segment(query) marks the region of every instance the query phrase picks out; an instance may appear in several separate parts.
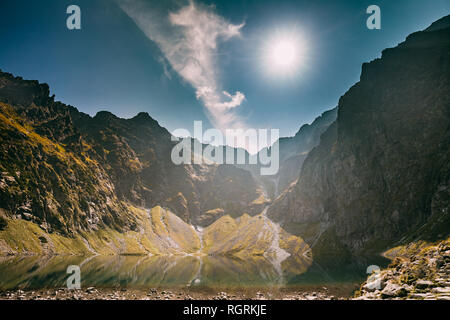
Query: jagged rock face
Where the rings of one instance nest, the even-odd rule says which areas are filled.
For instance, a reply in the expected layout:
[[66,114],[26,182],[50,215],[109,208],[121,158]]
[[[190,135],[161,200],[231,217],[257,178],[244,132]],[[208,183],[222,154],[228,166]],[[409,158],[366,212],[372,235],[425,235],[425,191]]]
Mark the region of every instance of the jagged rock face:
[[28,81],[0,72],[0,100],[1,104],[0,123],[1,146],[0,167],[0,208],[5,209],[8,215],[25,218],[34,222],[49,231],[57,231],[66,234],[108,226],[120,230],[132,230],[136,228],[135,218],[127,210],[123,203],[127,203],[148,208],[161,205],[170,209],[185,221],[195,224],[205,224],[213,222],[202,217],[206,212],[216,209],[224,214],[235,214],[252,211],[251,202],[259,197],[260,192],[256,183],[247,171],[226,165],[174,165],[170,157],[172,148],[176,142],[171,142],[171,135],[146,113],[141,113],[131,119],[121,119],[106,111],[100,112],[93,118],[72,107],[56,101],[49,94],[49,87],[36,81]]
[[[332,109],[324,112],[310,124],[304,124],[293,137],[283,137],[278,140],[279,156],[279,170],[275,175],[267,176],[262,176],[260,173],[261,165],[243,165],[239,167],[250,171],[257,180],[263,185],[268,197],[272,199],[279,195],[298,179],[303,163],[310,151],[319,144],[322,133],[335,121],[337,114],[337,108]],[[272,147],[270,147],[268,152],[267,148],[262,149],[259,154],[271,153]]]
[[78,231],[93,229],[107,225],[114,229],[131,229],[135,226],[133,217],[127,214],[127,210],[115,195],[114,185],[105,172],[95,161],[89,159],[84,152],[76,154],[69,151],[69,146],[38,134],[30,122],[19,116],[11,106],[0,102],[0,139],[1,143],[0,164],[0,214],[30,220],[48,232],[57,231],[66,235]]
[[[317,257],[340,255],[344,252],[362,252],[372,249],[380,249],[406,236],[417,239],[443,237],[450,232],[449,206],[450,192],[449,184],[450,116],[450,28],[432,28],[431,30],[414,33],[395,48],[384,50],[381,58],[363,65],[361,79],[339,101],[337,119],[322,136],[320,144],[310,152],[304,163],[298,183],[291,187],[275,200],[268,212],[269,216],[296,230],[313,244],[313,253]],[[448,22],[450,16],[442,19]]]
[[186,221],[195,224],[205,225],[213,221],[204,220],[202,216],[209,210],[220,208],[230,214],[235,214],[247,211],[252,200],[258,197],[257,186],[249,173],[229,165],[190,165],[176,166],[171,160],[171,152],[175,142],[171,142],[171,134],[146,114],[142,113],[131,119],[127,120],[118,118],[107,112],[102,112],[93,117],[94,123],[83,127],[86,139],[90,144],[100,146],[97,153],[102,155],[102,160],[114,182],[119,197],[140,206],[149,207],[156,205],[164,205],[172,210]]
[[294,137],[290,138],[282,138],[279,140],[280,156],[280,167],[278,175],[276,177],[278,183],[276,187],[276,191],[275,195],[277,196],[299,177],[300,172],[304,161],[311,150],[319,144],[322,133],[335,121],[337,114],[337,108],[325,112],[314,120],[311,124],[306,124],[301,127]]

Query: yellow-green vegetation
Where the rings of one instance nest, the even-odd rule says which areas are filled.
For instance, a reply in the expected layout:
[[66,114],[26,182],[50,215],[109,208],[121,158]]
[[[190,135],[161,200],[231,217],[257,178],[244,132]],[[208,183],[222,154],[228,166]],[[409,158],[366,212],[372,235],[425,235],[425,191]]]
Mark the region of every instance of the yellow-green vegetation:
[[[222,218],[217,221],[211,226],[205,229],[205,235],[204,240],[209,246],[207,253],[211,254],[219,254],[239,256],[254,255],[263,255],[266,249],[270,247],[271,239],[270,231],[264,226],[264,219],[261,215],[250,218],[248,215],[244,215],[236,220],[234,226],[230,219],[233,219],[228,216]],[[223,229],[229,232],[222,232]]]
[[[422,240],[418,240],[405,245],[400,245],[392,248],[383,252],[383,256],[392,260],[396,258],[406,258],[411,255],[423,254],[432,249],[436,244],[441,242],[431,242]],[[448,239],[443,242],[450,242],[450,239]]]
[[[86,247],[79,238],[70,238],[61,236],[57,234],[49,234],[47,233],[34,223],[20,219],[7,219],[8,224],[6,228],[0,232],[0,253],[5,254],[65,254],[84,255],[89,253]],[[45,243],[40,239],[41,237],[47,239],[47,243]]]
[[270,201],[263,195],[265,194],[260,194],[260,196],[254,200],[253,200],[251,204],[254,205],[262,205],[267,203]]
[[48,233],[33,222],[15,218],[1,217],[6,223],[6,227],[0,231],[0,252],[7,255],[24,254],[42,255],[46,254],[57,255],[154,255],[201,255],[205,254],[231,256],[243,258],[251,256],[264,256],[274,245],[288,252],[292,256],[288,259],[302,260],[309,248],[301,238],[289,234],[281,228],[277,229],[271,221],[262,215],[251,217],[246,214],[236,219],[225,215],[203,230],[201,239],[195,229],[173,213],[159,206],[154,207],[150,210],[139,208],[126,204],[129,214],[134,215],[138,226],[138,230],[122,232],[109,228],[87,231],[81,231],[72,237],[63,236],[56,233]]
[[372,280],[368,279],[354,295],[359,299],[382,299],[393,298],[416,299],[448,299],[450,283],[448,273],[448,268],[450,265],[450,237],[441,241],[431,242],[420,240],[404,245],[398,246],[387,250],[383,255],[393,260],[391,264],[385,269],[380,272],[378,276],[380,280],[380,290],[375,290],[369,285]]
[[26,221],[22,219],[2,218],[7,224],[5,228],[0,231],[0,254],[45,254],[68,255],[90,255],[94,254],[107,255],[119,254],[124,255],[139,255],[148,254],[155,255],[178,254],[196,254],[200,248],[200,239],[193,228],[171,212],[158,206],[148,211],[137,207],[127,206],[131,213],[135,215],[140,229],[136,231],[127,231],[122,233],[109,228],[105,228],[94,231],[83,231],[72,237],[65,237],[56,233],[48,233],[31,221]]
[[149,214],[151,223],[146,226],[145,219],[143,224],[144,229],[148,228],[147,234],[149,235],[149,239],[156,247],[159,253],[168,253],[177,254],[188,253],[192,254],[197,252],[201,248],[200,240],[193,227],[184,222],[183,220],[169,211],[158,206],[152,209]]
[[56,155],[60,161],[73,161],[77,163],[77,165],[84,166],[83,162],[71,153],[67,152],[61,144],[56,143],[45,137],[36,133],[33,127],[30,123],[25,121],[16,114],[10,105],[0,102],[0,129],[9,130],[15,130],[23,134],[26,138],[26,143],[29,143],[34,146],[42,146],[45,153]]
[[206,219],[213,219],[213,220],[222,215],[223,215],[224,211],[222,208],[217,208],[206,211],[203,215],[205,220]]
[[277,228],[274,223],[261,214],[253,217],[245,214],[235,220],[228,215],[222,217],[206,228],[203,233],[204,252],[209,254],[218,255],[229,255],[238,257],[255,256],[261,256],[269,252],[274,246],[284,250],[293,256],[301,256],[309,250],[308,246],[301,238],[289,234],[281,228]]
[[[0,102],[0,141],[3,149],[0,158],[0,194],[2,201],[2,208],[8,212],[7,219],[24,218],[40,226],[51,234],[60,234],[70,238],[75,238],[79,231],[89,229],[94,220],[115,230],[125,230],[124,226],[132,226],[134,217],[127,214],[125,208],[116,197],[111,181],[98,163],[87,156],[85,152],[92,147],[84,141],[80,140],[80,150],[72,148],[66,150],[66,145],[55,139],[51,134],[47,137],[44,130],[40,128],[41,135],[34,130],[41,125],[37,120],[32,121],[18,115],[14,108],[7,104]],[[20,229],[25,227],[16,224],[12,224],[10,229],[20,234]],[[12,252],[17,247],[26,251],[28,247],[13,245]],[[53,242],[49,240],[48,248],[53,249]]]
[[427,260],[438,250],[438,247],[450,247],[450,238],[445,240],[434,242],[420,240],[404,245],[397,246],[388,250],[382,254],[393,261],[388,266],[392,269],[400,269],[404,265],[408,265],[408,269],[402,271],[398,278],[397,277],[396,282],[410,285],[420,279],[432,280],[435,276],[436,270],[433,270]]
[[280,235],[279,244],[280,248],[292,253],[293,255],[298,256],[306,254],[310,249],[307,243],[301,238],[297,236],[289,234],[285,230],[281,229],[280,230]]
[[203,249],[206,253],[214,250],[213,247],[218,244],[222,243],[237,229],[238,225],[235,220],[228,215],[222,217],[206,228],[203,232]]
[[142,165],[139,160],[139,159],[135,158],[137,159],[129,159],[129,167],[132,171],[137,172],[141,170],[142,169]]

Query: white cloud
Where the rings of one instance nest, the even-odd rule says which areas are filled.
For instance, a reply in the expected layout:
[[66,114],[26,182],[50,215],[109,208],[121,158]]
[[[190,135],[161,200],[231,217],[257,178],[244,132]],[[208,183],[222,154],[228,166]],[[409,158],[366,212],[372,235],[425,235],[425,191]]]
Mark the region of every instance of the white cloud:
[[157,44],[174,71],[195,88],[197,99],[201,100],[206,108],[213,124],[220,129],[243,127],[243,124],[233,109],[241,105],[245,99],[245,95],[238,91],[233,94],[223,90],[220,83],[217,67],[218,43],[240,35],[240,30],[244,26],[231,24],[204,5],[197,4],[190,0],[188,4],[171,11],[162,6],[160,1],[126,0],[118,0],[121,7],[127,15],[131,17],[137,25],[146,35],[150,39]]

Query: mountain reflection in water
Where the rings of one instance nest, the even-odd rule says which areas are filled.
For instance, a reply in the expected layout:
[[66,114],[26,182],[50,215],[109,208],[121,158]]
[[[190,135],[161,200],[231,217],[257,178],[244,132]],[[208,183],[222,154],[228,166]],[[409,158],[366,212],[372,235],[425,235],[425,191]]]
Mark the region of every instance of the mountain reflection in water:
[[68,275],[66,271],[69,265],[78,265],[81,269],[81,287],[128,287],[132,288],[200,286],[209,287],[221,287],[282,286],[286,284],[288,278],[296,276],[306,272],[311,264],[311,260],[291,257],[285,260],[282,265],[282,273],[280,274],[269,260],[261,256],[254,256],[243,259],[220,256],[97,256],[88,257],[67,256],[12,256],[8,257],[0,257],[0,290],[49,288],[65,286]]

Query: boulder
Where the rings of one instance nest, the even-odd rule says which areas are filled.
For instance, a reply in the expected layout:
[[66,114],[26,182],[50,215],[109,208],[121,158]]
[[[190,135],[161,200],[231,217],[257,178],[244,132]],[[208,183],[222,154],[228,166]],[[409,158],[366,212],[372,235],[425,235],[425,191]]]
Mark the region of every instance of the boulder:
[[403,297],[407,295],[408,294],[408,290],[404,287],[400,285],[392,283],[388,283],[381,293],[382,298],[386,298]]

